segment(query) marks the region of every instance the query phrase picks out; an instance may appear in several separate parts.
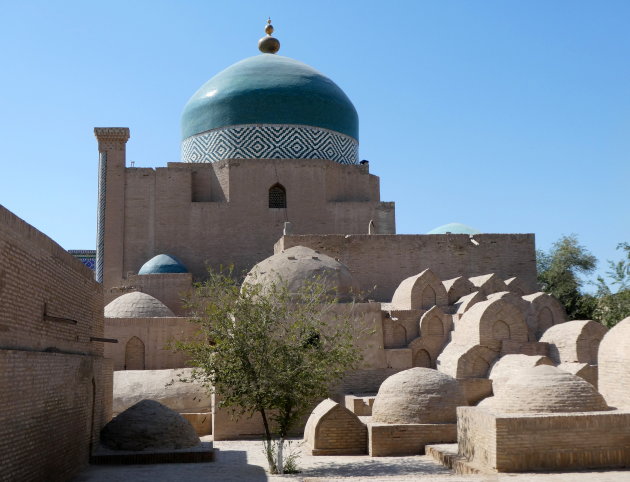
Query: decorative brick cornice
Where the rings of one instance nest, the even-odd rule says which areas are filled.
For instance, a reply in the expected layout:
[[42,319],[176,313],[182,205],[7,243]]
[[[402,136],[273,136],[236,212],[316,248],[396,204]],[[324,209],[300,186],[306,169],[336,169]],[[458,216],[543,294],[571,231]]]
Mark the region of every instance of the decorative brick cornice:
[[94,133],[99,142],[106,141],[117,141],[126,143],[130,136],[130,132],[129,128],[125,127],[94,127]]

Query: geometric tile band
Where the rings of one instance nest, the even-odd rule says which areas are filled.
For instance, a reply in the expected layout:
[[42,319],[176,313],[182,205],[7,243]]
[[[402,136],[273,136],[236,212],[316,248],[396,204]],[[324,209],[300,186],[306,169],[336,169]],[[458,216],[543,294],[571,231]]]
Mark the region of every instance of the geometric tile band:
[[97,209],[97,234],[95,260],[95,278],[97,282],[102,283],[103,281],[104,253],[104,232],[105,218],[106,196],[106,184],[107,162],[107,156],[106,152],[101,152],[99,156],[98,196]]
[[181,161],[195,163],[209,163],[227,159],[327,159],[343,164],[358,164],[358,142],[352,137],[330,130],[305,126],[277,124],[267,124],[263,125],[240,125],[212,130],[189,137],[181,142]]

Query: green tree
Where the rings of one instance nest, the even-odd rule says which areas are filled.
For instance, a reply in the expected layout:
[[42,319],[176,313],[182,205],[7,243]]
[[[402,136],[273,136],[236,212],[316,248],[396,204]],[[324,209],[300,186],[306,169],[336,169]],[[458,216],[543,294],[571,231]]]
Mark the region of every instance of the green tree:
[[616,292],[609,286],[601,276],[597,278],[597,301],[595,311],[595,318],[606,326],[611,327],[626,317],[630,316],[630,244],[626,242],[618,244],[617,249],[621,249],[625,253],[625,258],[617,262],[608,261],[609,266],[609,270],[606,274],[612,280],[611,285],[616,288]]
[[575,235],[564,236],[554,243],[551,249],[547,252],[537,250],[537,260],[538,282],[542,290],[555,296],[563,305],[570,319],[592,319],[597,303],[595,297],[582,292],[583,283],[581,276],[588,275],[593,272],[598,261],[584,246],[580,245]]
[[341,312],[349,314],[350,310],[336,310],[334,298],[327,293],[328,288],[325,283],[316,280],[291,293],[281,282],[273,285],[244,284],[240,286],[229,273],[210,272],[207,281],[196,285],[190,304],[194,315],[193,321],[199,324],[205,341],[176,344],[189,353],[196,368],[193,377],[219,393],[221,406],[231,408],[233,416],[250,416],[257,412],[261,416],[265,433],[264,447],[271,473],[284,473],[283,449],[286,436],[298,420],[317,402],[328,395],[329,387],[357,364],[362,355],[354,342],[357,332],[350,315],[335,316]]

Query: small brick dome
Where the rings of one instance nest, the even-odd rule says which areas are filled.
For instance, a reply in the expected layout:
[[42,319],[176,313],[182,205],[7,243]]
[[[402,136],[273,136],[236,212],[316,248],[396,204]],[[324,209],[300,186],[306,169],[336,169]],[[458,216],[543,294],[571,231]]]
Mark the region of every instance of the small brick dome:
[[165,305],[154,297],[142,292],[133,292],[122,295],[105,306],[104,312],[105,318],[142,318],[165,317],[175,317],[174,313]]
[[381,385],[374,402],[372,413],[372,421],[377,422],[395,424],[419,424],[456,423],[456,407],[469,405],[457,380],[450,376],[433,369],[417,367],[400,372],[387,378]]
[[512,413],[551,413],[574,412],[604,411],[609,409],[602,395],[598,393],[594,386],[577,376],[550,365],[539,365],[534,367],[524,369],[515,374],[508,380],[499,386],[496,395],[480,402],[479,406],[499,412]]
[[143,264],[138,273],[139,275],[158,274],[188,273],[187,268],[174,256],[166,254],[160,254],[155,256]]
[[179,449],[195,447],[200,445],[200,440],[191,424],[179,414],[156,401],[146,399],[137,403],[114,418],[101,430],[100,440],[106,446],[115,450],[125,450],[138,451],[154,449]]
[[340,301],[351,301],[358,291],[352,275],[346,266],[333,258],[303,246],[295,246],[272,256],[256,264],[245,278],[244,284],[261,284],[286,283],[290,292],[295,293],[306,283],[316,281],[324,283],[330,288],[330,292],[336,295]]
[[627,344],[630,340],[630,316],[615,325],[603,338],[599,346],[598,365],[598,386],[600,391],[610,405],[620,409],[626,410],[630,409],[630,351]]

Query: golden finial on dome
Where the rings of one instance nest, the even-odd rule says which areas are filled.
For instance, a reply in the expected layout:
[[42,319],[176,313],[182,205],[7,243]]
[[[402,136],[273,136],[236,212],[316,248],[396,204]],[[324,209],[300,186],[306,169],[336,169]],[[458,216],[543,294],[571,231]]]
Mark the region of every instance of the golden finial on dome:
[[270,17],[268,17],[267,24],[265,27],[265,32],[267,35],[271,35],[273,33],[274,29],[273,24],[272,26]]
[[280,47],[280,42],[275,38],[270,35],[274,32],[274,28],[269,17],[267,21],[267,25],[265,27],[265,32],[267,35],[259,40],[258,45],[259,50],[263,53],[274,54],[278,52]]

